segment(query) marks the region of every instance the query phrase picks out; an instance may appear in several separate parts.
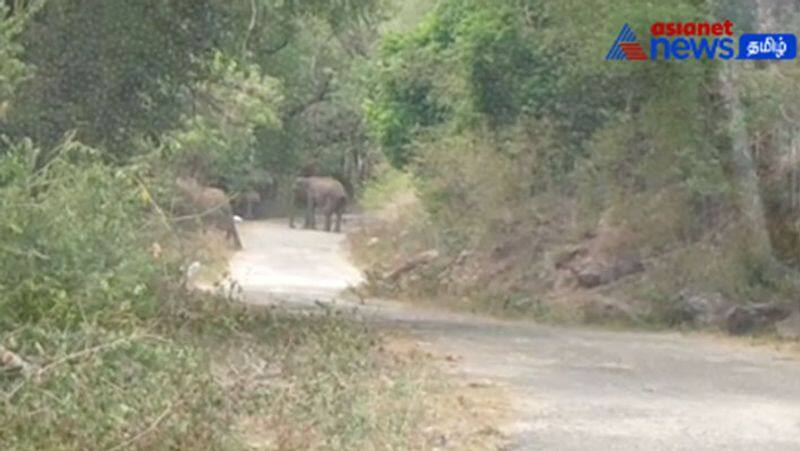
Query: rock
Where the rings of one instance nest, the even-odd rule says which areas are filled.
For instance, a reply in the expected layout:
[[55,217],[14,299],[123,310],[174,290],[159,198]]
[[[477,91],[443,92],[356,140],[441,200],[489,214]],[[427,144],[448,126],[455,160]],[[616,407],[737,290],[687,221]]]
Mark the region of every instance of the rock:
[[788,340],[800,340],[800,310],[795,310],[786,318],[776,323],[776,333],[781,339]]
[[772,326],[776,323],[785,319],[791,314],[790,308],[777,303],[752,303],[742,306],[736,306],[729,309],[725,316],[725,326],[729,333],[736,335],[751,333]]
[[569,264],[575,260],[580,257],[585,257],[588,253],[585,247],[571,247],[561,251],[555,255],[553,264],[556,269],[565,269]]
[[586,289],[596,288],[595,287],[612,283],[624,277],[641,272],[645,270],[644,266],[640,260],[632,258],[621,259],[611,264],[604,264],[590,263],[578,269],[574,269],[567,267],[574,275],[578,283],[579,287]]
[[756,328],[755,320],[752,315],[747,312],[747,310],[738,306],[730,309],[731,310],[725,314],[725,323],[726,329],[730,334],[739,335],[750,332]]
[[638,316],[632,307],[623,301],[616,300],[600,297],[585,299],[581,308],[585,321],[589,323],[605,323],[612,322],[633,323],[638,320]]
[[504,306],[505,309],[512,309],[518,311],[528,311],[533,309],[539,302],[531,297],[511,297],[505,301]]
[[579,286],[582,288],[589,289],[599,286],[603,283],[603,274],[601,270],[597,268],[584,268],[580,270],[575,271],[575,276]]
[[679,304],[677,307],[677,323],[686,323],[695,326],[701,327],[718,326],[724,323],[726,314],[733,306],[732,302],[725,299],[718,292],[705,295],[697,295],[681,294]]
[[485,388],[489,388],[497,386],[494,382],[488,379],[480,379],[482,380],[477,380],[469,382],[468,381],[467,387],[476,389]]
[[760,303],[750,304],[749,306],[756,315],[759,318],[766,324],[771,325],[788,317],[792,313],[790,308],[786,305],[774,302],[768,303]]
[[626,276],[642,272],[646,269],[643,264],[639,259],[633,258],[626,258],[620,260],[614,265],[610,267],[606,277],[608,283],[618,280]]

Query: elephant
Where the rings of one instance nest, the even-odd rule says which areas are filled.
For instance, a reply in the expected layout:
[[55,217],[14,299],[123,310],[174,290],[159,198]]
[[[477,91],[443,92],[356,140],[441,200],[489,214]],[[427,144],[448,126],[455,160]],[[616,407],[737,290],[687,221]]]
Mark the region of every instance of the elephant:
[[262,201],[262,196],[257,190],[247,190],[237,196],[235,202],[238,210],[245,218],[250,219],[255,218],[254,210],[254,206],[258,206]]
[[239,189],[239,194],[234,198],[233,203],[234,212],[248,219],[254,219],[264,214],[265,203],[274,199],[277,190],[275,177],[267,171],[262,169],[251,169],[240,182],[244,182],[235,184]]
[[236,226],[229,198],[222,190],[215,188],[202,186],[193,178],[188,178],[178,178],[175,183],[178,192],[184,203],[185,210],[189,214],[197,215],[201,218],[204,231],[206,224],[210,224],[226,232],[226,239],[232,239],[235,249],[239,250],[244,249]]
[[344,187],[338,180],[328,177],[296,177],[293,190],[294,198],[290,210],[290,227],[294,228],[294,220],[295,208],[299,205],[305,205],[305,221],[304,228],[316,229],[315,209],[319,208],[325,217],[325,231],[331,231],[331,215],[336,214],[335,232],[340,232],[343,211],[347,202],[347,195]]

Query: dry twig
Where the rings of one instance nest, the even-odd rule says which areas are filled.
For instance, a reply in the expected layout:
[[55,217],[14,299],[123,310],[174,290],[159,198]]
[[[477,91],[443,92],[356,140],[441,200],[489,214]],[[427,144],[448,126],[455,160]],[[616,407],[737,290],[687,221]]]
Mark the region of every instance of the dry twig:
[[129,449],[132,445],[157,429],[160,424],[170,415],[176,406],[175,404],[170,403],[164,411],[147,427],[130,439],[111,448],[110,451],[114,451],[122,449]]

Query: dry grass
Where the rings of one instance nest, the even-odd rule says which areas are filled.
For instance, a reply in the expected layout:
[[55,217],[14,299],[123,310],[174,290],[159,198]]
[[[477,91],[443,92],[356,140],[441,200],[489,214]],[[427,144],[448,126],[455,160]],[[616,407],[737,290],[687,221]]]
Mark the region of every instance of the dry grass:
[[[283,317],[283,322],[289,326],[269,340],[269,350],[260,345],[257,332],[216,348],[215,372],[229,394],[249,398],[237,419],[234,430],[246,448],[256,450],[372,450],[395,449],[426,450],[447,447],[451,449],[501,450],[506,438],[499,432],[508,413],[508,399],[499,387],[477,385],[459,385],[447,376],[437,363],[446,360],[423,351],[414,341],[399,333],[377,334],[360,332],[357,324],[338,318],[320,316],[299,318]],[[328,347],[333,352],[324,353],[319,347]]]
[[478,381],[464,381],[452,372],[458,365],[458,359],[452,356],[427,352],[420,347],[418,343],[401,332],[394,331],[386,336],[382,350],[387,359],[402,364],[424,365],[427,376],[422,385],[425,389],[424,405],[425,409],[422,433],[417,443],[409,449],[434,449],[439,448],[481,450],[500,450],[507,444],[508,438],[502,431],[511,420],[511,414],[509,394],[503,387]]

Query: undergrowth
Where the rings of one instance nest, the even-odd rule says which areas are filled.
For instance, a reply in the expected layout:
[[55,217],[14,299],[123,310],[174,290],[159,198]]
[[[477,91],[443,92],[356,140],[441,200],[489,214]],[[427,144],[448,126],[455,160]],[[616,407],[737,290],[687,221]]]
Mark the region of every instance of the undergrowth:
[[[636,326],[669,327],[684,313],[686,295],[719,296],[731,306],[769,301],[786,305],[798,294],[796,271],[759,252],[732,202],[721,194],[696,207],[696,194],[676,183],[656,186],[643,194],[609,191],[601,176],[614,175],[613,167],[584,166],[563,180],[548,180],[537,171],[546,163],[539,151],[548,147],[523,134],[500,144],[482,135],[466,133],[460,137],[446,136],[418,144],[419,155],[406,174],[388,171],[364,190],[370,216],[376,219],[351,237],[352,252],[368,275],[372,294],[439,304],[496,315],[571,322],[587,320],[594,322],[608,314],[610,323],[622,322]],[[642,269],[586,288],[576,274],[618,270],[622,262],[636,262]],[[436,259],[415,264],[415,258],[434,251]],[[397,277],[386,277],[409,263],[412,267]]]
[[47,326],[25,326],[4,335],[3,345],[37,366],[32,375],[4,374],[0,382],[2,397],[0,444],[7,450],[50,449],[354,449],[403,448],[419,439],[413,435],[423,417],[422,388],[426,382],[416,364],[401,364],[380,356],[381,339],[362,324],[335,313],[301,314],[265,309],[249,309],[215,296],[195,294],[156,322],[123,332],[88,326],[67,333]]
[[308,315],[242,307],[227,296],[198,293],[184,287],[183,272],[187,262],[201,254],[213,260],[215,254],[193,248],[190,235],[173,227],[169,215],[169,173],[146,157],[125,166],[107,166],[92,149],[67,139],[45,163],[31,142],[9,143],[0,159],[0,404],[0,449],[25,451],[33,449],[73,450],[96,449],[357,449],[400,448],[413,441],[419,417],[419,379],[415,368],[385,361],[379,353],[380,339],[359,322],[331,313]]

